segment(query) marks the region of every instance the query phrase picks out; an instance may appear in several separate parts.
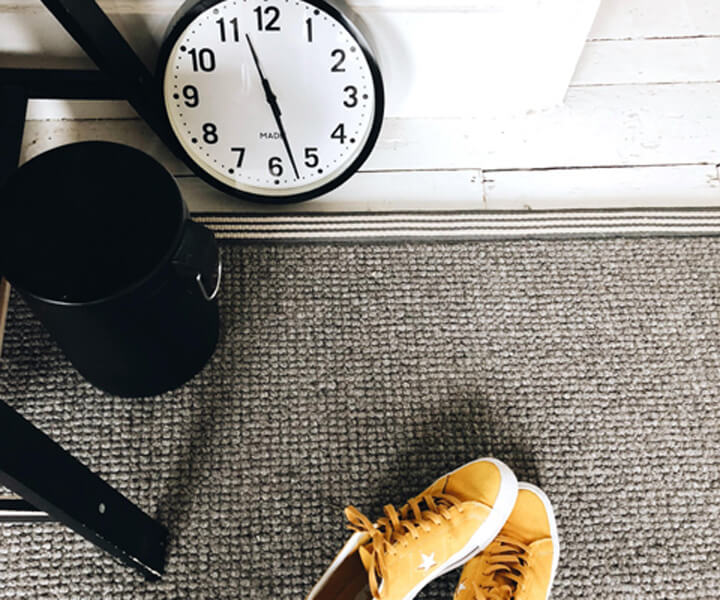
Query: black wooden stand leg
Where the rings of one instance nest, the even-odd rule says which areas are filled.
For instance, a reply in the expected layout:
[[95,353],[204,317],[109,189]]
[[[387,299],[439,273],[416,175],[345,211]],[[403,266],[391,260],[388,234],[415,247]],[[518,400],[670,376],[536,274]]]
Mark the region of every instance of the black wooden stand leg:
[[8,177],[17,169],[20,156],[28,98],[27,94],[24,88],[18,85],[6,85],[0,78],[0,187],[4,184]]
[[33,508],[46,513],[54,519],[66,525],[115,557],[144,574],[147,579],[158,579],[164,571],[167,537],[167,530],[63,449],[56,443],[3,402],[0,402],[0,483],[23,497]]
[[[24,501],[0,501],[0,520],[39,520],[51,518],[66,525],[126,564],[138,570],[150,580],[163,575],[168,531],[164,528],[7,405],[0,400],[0,484],[23,497]],[[18,166],[27,104],[27,94],[21,85],[4,85],[0,80],[0,187]]]
[[[16,85],[5,85],[2,79],[0,79],[0,189],[11,174],[16,170],[20,156],[28,98],[23,87]],[[0,272],[0,355],[2,351],[6,319],[9,306],[10,287]]]

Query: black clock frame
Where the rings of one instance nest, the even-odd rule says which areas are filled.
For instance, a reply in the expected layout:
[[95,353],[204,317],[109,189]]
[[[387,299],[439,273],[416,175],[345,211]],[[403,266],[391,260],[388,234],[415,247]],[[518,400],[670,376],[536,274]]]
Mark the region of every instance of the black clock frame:
[[[214,177],[199,165],[187,152],[178,139],[174,145],[175,150],[196,175],[214,187],[228,194],[241,199],[257,203],[278,205],[302,202],[325,194],[337,188],[354,175],[365,162],[375,147],[383,123],[385,106],[385,97],[384,86],[379,66],[374,54],[364,34],[337,8],[325,0],[302,0],[325,12],[343,26],[354,39],[363,53],[369,65],[375,89],[375,112],[370,132],[361,151],[352,163],[335,178],[316,188],[305,192],[280,196],[268,196],[250,193],[230,186]],[[169,58],[173,48],[191,22],[203,13],[226,0],[188,0],[177,12],[169,25],[159,53],[156,71],[156,81],[164,121],[163,128],[176,138],[169,118],[164,90],[164,80]]]

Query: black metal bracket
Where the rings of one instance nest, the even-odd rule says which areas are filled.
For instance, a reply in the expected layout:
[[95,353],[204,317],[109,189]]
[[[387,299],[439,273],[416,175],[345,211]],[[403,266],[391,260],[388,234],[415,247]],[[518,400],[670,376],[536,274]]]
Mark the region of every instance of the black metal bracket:
[[[54,520],[61,522],[127,565],[139,571],[149,580],[158,579],[164,572],[168,531],[6,404],[0,400],[0,484],[22,496],[23,500],[0,500],[0,521],[20,522]],[[127,99],[159,136],[173,150],[172,141],[165,128],[152,93],[152,78],[98,6],[91,0],[81,2],[47,0],[46,5],[85,48],[95,45],[97,51],[89,54],[104,71],[0,69],[0,188],[18,167],[29,98],[89,99],[101,100]]]
[[126,100],[125,96],[117,85],[101,72],[96,70],[31,69],[0,68],[0,86],[21,88],[29,99],[103,100]]
[[[26,503],[14,506],[15,520],[20,520],[21,511],[30,512],[29,518],[36,520],[44,513],[67,526],[129,566],[138,570],[151,580],[162,576],[164,569],[168,531],[155,521],[6,404],[0,401],[0,483],[23,497]],[[6,504],[8,519],[11,511]]]
[[41,511],[22,499],[9,498],[5,499],[0,499],[0,522],[22,523],[35,522],[46,522],[52,520],[48,513]]

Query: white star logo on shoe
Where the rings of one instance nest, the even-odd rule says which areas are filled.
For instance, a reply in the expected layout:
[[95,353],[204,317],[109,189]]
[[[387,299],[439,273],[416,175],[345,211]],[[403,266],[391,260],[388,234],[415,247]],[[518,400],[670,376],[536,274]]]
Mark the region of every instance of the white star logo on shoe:
[[427,571],[436,564],[434,557],[434,552],[429,555],[422,554],[422,564],[417,568],[420,570]]
[[463,591],[467,589],[464,583],[461,582],[457,589],[457,592],[459,592]]

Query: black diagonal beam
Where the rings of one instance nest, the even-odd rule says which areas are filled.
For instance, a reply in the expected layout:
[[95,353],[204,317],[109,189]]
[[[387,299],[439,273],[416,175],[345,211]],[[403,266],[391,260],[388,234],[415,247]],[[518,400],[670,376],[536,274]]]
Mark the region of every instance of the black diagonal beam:
[[149,579],[157,579],[164,571],[168,531],[67,452],[60,446],[7,405],[0,400],[0,484],[18,494],[33,507],[64,524],[126,564],[140,571]]
[[162,113],[160,94],[154,83],[154,78],[140,59],[103,11],[94,0],[42,0],[44,4],[99,68],[117,88],[122,95],[172,151],[176,151],[176,141],[170,132]]

